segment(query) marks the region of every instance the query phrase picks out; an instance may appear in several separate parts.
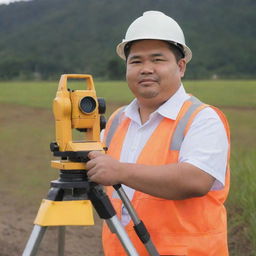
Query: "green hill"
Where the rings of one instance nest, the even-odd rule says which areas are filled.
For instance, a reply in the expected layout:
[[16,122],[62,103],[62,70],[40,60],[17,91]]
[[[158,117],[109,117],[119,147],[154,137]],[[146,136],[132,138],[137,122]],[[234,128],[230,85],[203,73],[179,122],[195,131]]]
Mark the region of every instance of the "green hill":
[[0,79],[35,78],[49,79],[57,77],[63,73],[89,73],[101,78],[121,79],[124,75],[123,62],[115,55],[115,46],[123,38],[127,28],[131,22],[145,11],[150,10],[159,10],[176,19],[183,29],[187,43],[193,51],[193,58],[186,75],[187,78],[209,78],[213,77],[228,78],[255,78],[256,62],[250,57],[256,54],[256,31],[255,27],[256,21],[256,1],[252,0],[181,0],[146,0],[142,1],[130,0],[34,0],[27,2],[19,2],[6,5],[0,5]]

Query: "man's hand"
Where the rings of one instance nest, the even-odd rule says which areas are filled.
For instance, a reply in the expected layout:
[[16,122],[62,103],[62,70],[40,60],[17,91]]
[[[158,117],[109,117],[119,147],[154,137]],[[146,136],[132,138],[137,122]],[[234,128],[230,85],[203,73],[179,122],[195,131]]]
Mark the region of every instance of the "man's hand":
[[97,151],[91,151],[87,156],[91,159],[87,162],[86,166],[87,170],[88,170],[87,175],[90,180],[91,181],[107,186],[115,185],[120,183],[120,162],[116,160],[109,156]]

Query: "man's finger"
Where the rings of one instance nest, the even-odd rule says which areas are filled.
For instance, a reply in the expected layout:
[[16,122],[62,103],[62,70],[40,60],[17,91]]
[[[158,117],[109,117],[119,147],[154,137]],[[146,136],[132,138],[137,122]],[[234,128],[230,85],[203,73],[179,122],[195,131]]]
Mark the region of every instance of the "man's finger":
[[99,151],[90,151],[88,154],[89,159],[93,159],[97,157],[98,156],[102,155],[103,154]]
[[96,172],[93,170],[91,170],[87,172],[88,179],[89,178],[91,178]]
[[96,164],[95,161],[91,160],[89,160],[86,164],[86,168],[89,170],[93,168]]

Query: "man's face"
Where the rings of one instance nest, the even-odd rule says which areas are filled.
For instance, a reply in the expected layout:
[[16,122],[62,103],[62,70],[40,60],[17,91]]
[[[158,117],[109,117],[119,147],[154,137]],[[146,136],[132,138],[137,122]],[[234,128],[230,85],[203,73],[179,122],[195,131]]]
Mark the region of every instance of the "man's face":
[[177,62],[167,43],[159,40],[141,40],[132,44],[129,55],[127,59],[127,63],[126,78],[130,89],[138,100],[141,103],[153,105],[160,105],[172,96],[178,89],[181,83],[181,79],[184,75],[186,64],[185,60],[182,59]]

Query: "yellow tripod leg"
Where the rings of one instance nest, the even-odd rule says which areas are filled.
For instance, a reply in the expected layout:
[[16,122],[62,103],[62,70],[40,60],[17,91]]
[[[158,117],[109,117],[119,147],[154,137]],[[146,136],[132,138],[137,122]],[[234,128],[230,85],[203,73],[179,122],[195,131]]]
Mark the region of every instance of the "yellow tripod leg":
[[61,201],[54,201],[43,199],[34,223],[34,224],[42,226],[63,226],[74,225],[85,226],[94,225],[93,211],[91,202],[88,200]]

